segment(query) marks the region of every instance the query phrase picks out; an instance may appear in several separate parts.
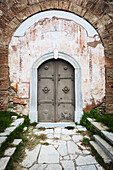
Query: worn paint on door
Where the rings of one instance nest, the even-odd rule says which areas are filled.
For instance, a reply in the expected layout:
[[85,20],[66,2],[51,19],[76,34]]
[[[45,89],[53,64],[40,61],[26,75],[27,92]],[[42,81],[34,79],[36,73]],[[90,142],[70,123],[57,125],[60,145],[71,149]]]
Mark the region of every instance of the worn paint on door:
[[74,69],[69,63],[65,61],[60,59],[56,60],[52,59],[53,60],[49,60],[41,65],[38,70],[38,104],[39,122],[65,122],[74,121],[74,96]]

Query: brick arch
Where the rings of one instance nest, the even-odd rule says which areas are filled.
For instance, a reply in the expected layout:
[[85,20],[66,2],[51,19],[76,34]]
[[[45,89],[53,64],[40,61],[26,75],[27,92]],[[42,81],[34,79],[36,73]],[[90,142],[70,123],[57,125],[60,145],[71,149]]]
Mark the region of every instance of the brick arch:
[[55,9],[64,10],[71,12],[80,16],[86,20],[92,25],[93,25],[99,34],[105,50],[105,56],[106,78],[106,109],[107,113],[113,113],[113,59],[113,9],[111,5],[109,4],[109,0],[106,2],[103,0],[49,0],[38,0],[40,1],[34,0],[8,0],[7,2],[3,0],[0,4],[0,66],[1,70],[0,77],[0,85],[1,83],[0,92],[0,108],[3,109],[7,109],[8,103],[8,91],[10,84],[9,85],[8,58],[8,45],[12,36],[14,32],[22,22],[23,22],[29,17],[37,13],[38,12],[42,12],[42,11]]

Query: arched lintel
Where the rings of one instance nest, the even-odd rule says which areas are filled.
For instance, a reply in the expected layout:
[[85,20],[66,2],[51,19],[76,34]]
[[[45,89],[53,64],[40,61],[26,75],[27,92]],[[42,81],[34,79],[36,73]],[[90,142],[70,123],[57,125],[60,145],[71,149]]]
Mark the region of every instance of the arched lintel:
[[[72,57],[71,55],[61,52],[58,52],[58,58],[68,61],[75,69],[81,69],[80,65],[79,64],[75,58],[76,57]],[[50,59],[53,59],[54,57],[54,52],[51,52],[47,53],[41,56],[33,63],[32,68],[32,69],[36,69],[44,62]]]
[[74,117],[74,121],[79,123],[83,112],[82,109],[82,96],[81,79],[81,68],[79,64],[74,57],[62,52],[58,52],[56,49],[56,51],[45,54],[39,57],[33,64],[31,69],[30,86],[30,110],[29,117],[32,123],[33,122],[38,122],[38,107],[37,105],[38,101],[37,92],[38,94],[37,88],[38,90],[38,81],[37,70],[40,65],[46,61],[50,59],[59,59],[59,58],[64,60],[68,62],[74,67],[75,73],[75,84],[74,82],[75,90],[75,106]]

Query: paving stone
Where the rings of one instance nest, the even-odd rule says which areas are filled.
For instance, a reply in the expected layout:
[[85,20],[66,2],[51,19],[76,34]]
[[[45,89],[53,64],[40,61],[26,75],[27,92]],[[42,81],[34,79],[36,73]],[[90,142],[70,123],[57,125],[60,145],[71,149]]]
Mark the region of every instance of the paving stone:
[[32,167],[32,165],[37,159],[37,158],[41,145],[40,144],[38,145],[31,151],[30,151],[27,149],[25,150],[26,154],[26,156],[24,160],[22,161],[21,165],[26,168],[29,168],[31,165]]
[[61,161],[61,164],[64,169],[65,170],[75,170],[74,164],[72,160],[65,160]]
[[83,136],[81,135],[73,135],[72,138],[75,143],[79,142],[83,140]]
[[5,141],[7,137],[0,137],[0,146],[1,148],[2,143],[5,142]]
[[[62,167],[58,164],[51,164],[47,166],[48,167],[44,169],[46,170],[62,170]],[[39,169],[38,168],[38,170],[39,170]]]
[[90,155],[86,156],[82,156],[80,155],[76,160],[76,164],[78,165],[82,165],[95,164],[97,163],[94,157]]
[[20,144],[22,141],[22,139],[14,139],[14,142],[13,140],[12,145],[16,146]]
[[67,149],[66,144],[62,144],[58,147],[58,151],[61,156],[63,156],[67,155]]
[[68,153],[71,154],[80,153],[81,155],[82,152],[78,147],[73,141],[68,141],[67,143],[68,149]]
[[86,165],[84,166],[77,166],[77,170],[96,170],[98,169],[94,166],[96,165]]
[[55,128],[54,131],[54,133],[58,134],[61,133],[61,128]]
[[54,147],[55,148],[57,149],[59,145],[55,144]]
[[77,158],[79,156],[76,154],[70,154],[70,159],[73,160]]
[[60,134],[55,133],[54,136],[54,138],[60,138],[61,134],[59,133]]
[[66,156],[64,156],[63,159],[68,160],[70,159],[68,155]]
[[75,134],[75,128],[74,130],[62,129],[62,134],[69,135]]
[[87,155],[92,153],[88,150],[83,150],[83,152],[82,150],[83,154]]
[[47,166],[47,164],[35,164],[28,170],[44,170]]
[[53,134],[47,134],[47,138],[52,139],[54,137]]
[[81,131],[86,131],[88,130],[84,127],[80,125],[77,125],[76,128]]
[[86,148],[86,147],[82,145],[82,142],[78,142],[77,145],[78,146],[83,150],[87,149]]
[[48,139],[44,141],[39,141],[43,143],[44,142],[48,142],[49,144],[56,145],[66,144],[66,141],[60,140],[56,140]]
[[102,131],[102,132],[105,136],[110,142],[112,145],[113,143],[113,133],[106,131]]
[[69,141],[67,140],[71,140],[71,137],[68,135],[61,135],[61,139],[64,140]]
[[56,150],[52,145],[48,145],[50,146],[42,146],[41,149],[38,160],[38,163],[59,163],[59,154]]
[[24,118],[20,118],[16,120],[12,123],[11,122],[11,126],[16,126],[17,127],[23,123],[24,122]]
[[53,133],[53,129],[46,129],[45,132],[47,132],[49,135],[49,133]]
[[36,135],[47,134],[45,135],[49,134],[45,131],[38,131],[33,133]]
[[16,149],[16,147],[11,147],[13,148],[8,148],[6,151],[5,149],[4,156],[12,156],[14,153]]
[[10,159],[10,157],[4,157],[0,159],[0,170],[4,170],[6,167]]

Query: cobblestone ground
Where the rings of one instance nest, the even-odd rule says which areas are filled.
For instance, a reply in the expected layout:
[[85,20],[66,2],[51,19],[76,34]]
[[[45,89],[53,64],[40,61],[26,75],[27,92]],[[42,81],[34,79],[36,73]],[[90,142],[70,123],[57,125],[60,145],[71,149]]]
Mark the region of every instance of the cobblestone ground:
[[[54,128],[42,130],[37,128],[33,129],[33,133],[36,135],[45,134],[47,135],[47,139],[43,141],[40,141],[40,144],[36,145],[34,149],[29,151],[28,149],[25,150],[26,154],[25,158],[24,159],[20,164],[18,168],[20,170],[27,170],[25,169],[34,170],[76,170],[103,170],[103,169],[98,163],[95,158],[91,154],[90,147],[86,146],[85,147],[82,143],[83,138],[89,138],[89,137],[85,128],[81,126],[77,126],[73,129],[69,130],[65,128]],[[84,133],[79,132],[81,131],[84,132]]]

